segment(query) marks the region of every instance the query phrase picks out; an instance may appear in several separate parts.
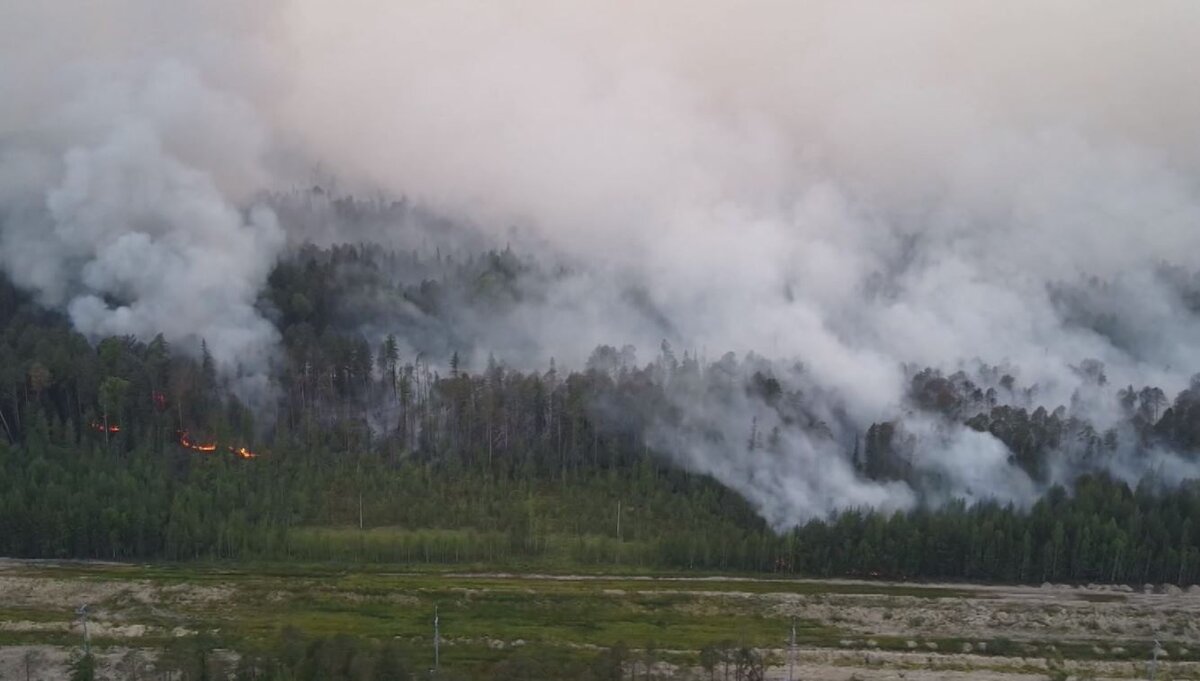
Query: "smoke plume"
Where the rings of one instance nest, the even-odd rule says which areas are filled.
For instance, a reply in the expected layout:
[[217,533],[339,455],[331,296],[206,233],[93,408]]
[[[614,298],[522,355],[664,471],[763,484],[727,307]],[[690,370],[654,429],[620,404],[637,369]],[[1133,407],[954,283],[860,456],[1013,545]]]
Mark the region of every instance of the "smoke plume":
[[[1088,403],[1078,367],[1085,359],[1103,363],[1110,385],[1154,385],[1177,392],[1200,367],[1194,254],[1200,251],[1200,95],[1192,74],[1200,49],[1190,33],[1200,17],[1196,3],[1168,1],[1151,12],[1123,3],[831,2],[489,3],[283,0],[256,4],[123,1],[98,8],[45,9],[9,0],[0,11],[0,87],[13,99],[0,114],[0,265],[90,335],[166,333],[170,341],[206,340],[227,371],[263,372],[277,333],[254,307],[256,293],[286,243],[339,237],[335,220],[278,219],[255,198],[291,186],[317,165],[354,190],[400,196],[483,229],[494,240],[571,265],[551,291],[515,309],[508,323],[478,328],[478,352],[516,363],[557,359],[575,367],[601,342],[655,348],[665,338],[696,353],[757,352],[777,359],[776,372],[801,362],[809,394],[821,394],[831,434],[822,441],[785,429],[774,457],[743,446],[750,423],[772,419],[759,399],[714,405],[682,383],[672,395],[691,422],[716,427],[728,436],[719,441],[676,426],[652,434],[657,445],[743,491],[774,523],[785,524],[851,504],[906,508],[915,496],[906,485],[861,480],[847,458],[862,428],[903,414],[911,364],[954,370],[981,362],[1006,365],[1048,405],[1072,403],[1103,425],[1115,421],[1115,407],[1099,397]],[[1039,492],[994,437],[912,419],[907,428],[923,446],[913,464],[940,479],[948,495],[1027,501]],[[1132,479],[1148,468],[1123,459],[1109,467]],[[373,334],[406,333],[379,320],[363,320]],[[1196,472],[1177,457],[1164,469],[1176,477]]]

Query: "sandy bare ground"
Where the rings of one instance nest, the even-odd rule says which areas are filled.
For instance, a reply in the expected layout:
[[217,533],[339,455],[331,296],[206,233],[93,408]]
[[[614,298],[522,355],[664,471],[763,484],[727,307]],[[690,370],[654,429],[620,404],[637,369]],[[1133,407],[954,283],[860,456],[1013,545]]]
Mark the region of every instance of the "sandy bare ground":
[[[850,640],[854,648],[866,643],[871,636],[894,636],[916,638],[978,638],[985,650],[989,639],[1004,638],[1019,642],[1055,639],[1117,641],[1167,638],[1200,649],[1200,587],[1146,586],[1136,590],[1126,586],[1100,585],[1071,586],[1045,584],[1039,587],[950,583],[894,583],[853,580],[776,580],[736,577],[619,577],[620,581],[670,582],[679,586],[673,592],[695,595],[701,608],[705,599],[739,598],[759,601],[772,615],[789,616],[830,624],[856,632],[867,638]],[[921,597],[900,595],[829,593],[787,593],[789,584],[854,586],[866,588],[913,587],[946,591],[946,597]],[[523,580],[613,580],[609,576],[490,573],[463,573],[463,577]],[[720,582],[730,589],[720,591],[688,590],[688,583]],[[779,585],[779,592],[737,591],[736,584]]]
[[[604,588],[605,595],[670,593],[692,595],[684,608],[719,611],[727,600],[777,618],[795,618],[836,628],[844,637],[828,647],[799,649],[793,678],[823,681],[952,681],[963,679],[1026,681],[1048,678],[1055,663],[1075,678],[1120,679],[1145,678],[1143,658],[1123,659],[1126,645],[1145,645],[1156,638],[1170,643],[1160,665],[1160,678],[1200,678],[1200,635],[1200,589],[1041,586],[1037,587],[948,584],[889,584],[877,582],[748,579],[736,577],[642,577],[482,573],[447,576],[523,582],[552,581],[618,581],[621,588]],[[99,565],[50,563],[0,560],[0,634],[20,634],[21,645],[0,646],[0,679],[24,679],[27,661],[34,679],[64,679],[73,650],[63,639],[83,636],[74,611],[82,603],[90,604],[90,632],[110,642],[97,652],[101,679],[128,678],[123,668],[155,657],[150,641],[196,633],[188,625],[188,613],[233,606],[246,597],[236,582],[174,583],[122,576]],[[1055,644],[1081,646],[1103,659],[1055,661]],[[709,678],[702,670],[675,669],[663,664],[662,678]],[[297,592],[281,583],[267,598],[294,599]],[[787,665],[772,667],[769,679],[788,679]],[[799,588],[795,586],[855,586],[853,590]],[[787,659],[787,650],[767,651],[778,663]],[[402,604],[409,596],[395,592],[386,597]],[[920,595],[891,587],[922,587]],[[894,643],[890,650],[878,643],[886,637]],[[999,644],[1008,646],[1003,656],[996,653]],[[348,603],[362,596],[346,592]]]
[[[25,680],[27,671],[31,680],[57,681],[68,678],[71,664],[78,654],[76,650],[62,647],[45,645],[20,645],[0,647],[0,679]],[[98,676],[106,681],[129,678],[135,665],[141,678],[151,669],[155,651],[121,647],[112,647],[95,651]]]
[[919,598],[903,596],[845,595],[802,596],[777,595],[771,610],[775,613],[826,622],[868,635],[946,638],[975,638],[984,643],[991,639],[1006,638],[1015,641],[1038,641],[1047,639],[1104,640],[1152,639],[1158,637],[1189,643],[1200,643],[1200,598],[1154,594],[1130,594],[1117,601],[1093,601],[1081,598],[1079,592],[1055,590],[1021,590],[1008,592],[992,591],[994,598]]

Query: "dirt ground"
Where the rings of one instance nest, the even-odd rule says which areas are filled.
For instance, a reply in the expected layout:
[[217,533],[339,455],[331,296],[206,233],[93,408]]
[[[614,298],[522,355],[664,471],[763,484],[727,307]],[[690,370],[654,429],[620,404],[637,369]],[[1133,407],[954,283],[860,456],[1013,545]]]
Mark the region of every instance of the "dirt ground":
[[918,598],[902,596],[846,595],[792,596],[778,595],[774,609],[780,614],[828,622],[869,635],[944,638],[977,638],[982,642],[1001,637],[1021,642],[1054,639],[1152,639],[1157,636],[1181,642],[1200,642],[1200,592],[1115,593],[1109,590],[1047,586],[1043,588],[1002,587],[969,587],[982,598]]
[[[1200,589],[1114,587],[922,585],[923,593],[911,596],[906,585],[847,582],[766,582],[758,579],[657,579],[656,594],[669,582],[671,593],[693,595],[687,605],[698,613],[721,610],[723,601],[735,600],[773,618],[795,618],[836,629],[843,637],[819,646],[799,646],[793,655],[792,678],[816,681],[953,681],[964,679],[1027,681],[1065,675],[1079,679],[1145,679],[1150,641],[1160,640],[1158,680],[1200,678]],[[107,643],[96,650],[101,679],[126,679],[131,668],[149,669],[163,640],[196,634],[188,621],[188,612],[233,606],[243,597],[238,585],[178,583],[112,576],[104,570],[64,572],[32,569],[29,562],[0,560],[0,679],[33,679],[62,679],[84,633],[74,609],[88,602],[90,635]],[[537,582],[592,580],[592,576],[464,575],[521,581],[536,589]],[[768,679],[789,679],[788,650],[762,651],[777,663],[768,673]],[[662,678],[708,678],[704,671],[663,665],[657,670]],[[862,585],[861,593],[814,589],[811,585]],[[621,578],[625,588],[604,590],[614,595],[642,588],[640,579]],[[408,596],[398,592],[389,597],[400,602]],[[788,589],[789,584],[806,584],[806,589]],[[777,583],[780,589],[762,588]]]

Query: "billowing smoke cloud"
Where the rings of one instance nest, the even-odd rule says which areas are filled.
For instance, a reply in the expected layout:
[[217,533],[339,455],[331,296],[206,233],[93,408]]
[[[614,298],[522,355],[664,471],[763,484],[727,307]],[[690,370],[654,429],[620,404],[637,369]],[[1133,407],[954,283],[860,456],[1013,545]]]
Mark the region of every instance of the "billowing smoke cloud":
[[[938,365],[954,358],[1008,359],[1039,381],[1061,384],[1065,399],[1075,383],[1068,366],[1087,356],[1107,362],[1112,379],[1180,385],[1197,359],[1193,317],[1175,315],[1163,346],[1132,355],[1089,329],[1068,329],[1046,293],[1047,283],[1090,276],[1106,279],[1179,259],[1200,244],[1194,188],[1200,99],[1189,86],[1190,43],[1178,26],[1198,10],[1181,3],[1151,19],[1114,5],[1004,8],[941,1],[896,9],[850,3],[772,4],[750,9],[703,2],[641,8],[595,3],[558,8],[549,3],[487,8],[455,3],[362,4],[332,17],[316,3],[301,4],[291,18],[299,49],[298,74],[285,119],[336,167],[438,204],[471,208],[497,225],[517,221],[579,257],[619,264],[618,273],[644,282],[656,307],[671,312],[687,345],[807,356],[811,368],[876,410],[895,402],[896,359]],[[1155,285],[1138,295],[1165,300]]]
[[[1157,385],[1173,393],[1200,367],[1200,319],[1172,266],[1188,273],[1200,248],[1200,95],[1191,76],[1200,48],[1191,36],[1200,5],[1173,1],[1149,13],[1121,3],[827,2],[497,3],[291,0],[225,13],[184,4],[169,10],[130,0],[97,19],[81,9],[57,17],[13,5],[0,17],[72,45],[68,61],[26,38],[0,46],[4,92],[27,92],[1,120],[0,196],[6,203],[0,261],[11,274],[92,333],[170,331],[175,338],[198,330],[232,362],[259,355],[274,340],[250,302],[284,239],[268,214],[249,210],[256,192],[289,184],[296,168],[319,163],[351,186],[385,190],[494,230],[498,238],[588,266],[538,304],[514,312],[525,334],[493,340],[502,358],[518,341],[576,366],[600,342],[654,347],[665,336],[679,347],[762,354],[804,364],[806,377],[838,406],[832,444],[786,433],[777,444],[793,456],[768,458],[681,431],[659,435],[684,461],[724,478],[782,524],[848,504],[906,506],[912,490],[862,481],[844,459],[856,429],[902,411],[907,364],[954,369],[974,359],[1011,366],[1047,405],[1078,401],[1080,361],[1103,361],[1111,385]],[[958,495],[995,494],[1022,502],[1038,492],[990,436],[912,422],[908,427],[933,453],[915,462]],[[717,407],[683,390],[677,402],[739,442],[762,406],[754,402]],[[113,34],[86,41],[87,28],[102,25]]]
[[[145,54],[128,34],[73,37],[96,43],[96,52],[61,45],[56,28],[80,30],[81,16],[52,16],[52,9],[5,10],[6,27],[34,33],[14,37],[13,54],[3,53],[3,87],[18,100],[0,135],[0,264],[17,284],[34,290],[42,303],[66,310],[77,329],[93,338],[128,334],[148,339],[158,333],[188,349],[199,352],[202,340],[242,397],[258,398],[266,387],[267,370],[279,333],[253,306],[284,239],[271,211],[244,201],[267,178],[261,166],[268,151],[269,132],[255,109],[236,94],[210,86],[205,62],[185,53]],[[69,59],[45,51],[41,38],[66,49]],[[151,32],[172,22],[150,22],[140,27]]]

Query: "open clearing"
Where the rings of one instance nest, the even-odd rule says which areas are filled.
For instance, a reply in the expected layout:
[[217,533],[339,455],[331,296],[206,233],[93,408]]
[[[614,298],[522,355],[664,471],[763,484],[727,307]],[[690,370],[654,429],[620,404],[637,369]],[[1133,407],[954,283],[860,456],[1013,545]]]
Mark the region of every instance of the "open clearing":
[[400,641],[416,664],[431,658],[431,617],[436,604],[441,616],[443,666],[467,671],[484,668],[522,648],[554,649],[567,654],[624,643],[635,650],[652,641],[658,653],[657,673],[664,678],[708,678],[698,667],[698,652],[703,645],[726,641],[757,647],[773,662],[768,678],[787,679],[787,640],[793,620],[797,628],[795,678],[837,680],[1044,679],[1055,674],[1099,678],[1143,678],[1155,637],[1162,643],[1157,678],[1200,678],[1200,593],[1196,590],[1050,586],[1026,587],[709,577],[515,574],[453,571],[400,572],[381,568],[347,570],[315,566],[210,567],[0,561],[0,679],[23,679],[26,659],[33,660],[35,678],[63,678],[66,663],[83,638],[74,610],[89,603],[91,642],[101,664],[101,678],[125,678],[116,669],[134,651],[148,661],[175,638],[205,635],[228,655],[272,641],[286,625],[314,635],[347,634]]

